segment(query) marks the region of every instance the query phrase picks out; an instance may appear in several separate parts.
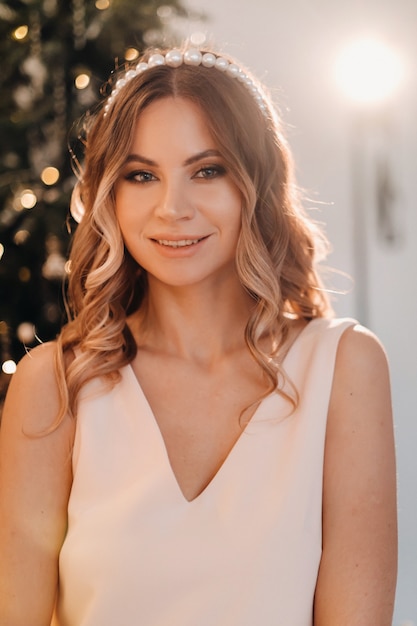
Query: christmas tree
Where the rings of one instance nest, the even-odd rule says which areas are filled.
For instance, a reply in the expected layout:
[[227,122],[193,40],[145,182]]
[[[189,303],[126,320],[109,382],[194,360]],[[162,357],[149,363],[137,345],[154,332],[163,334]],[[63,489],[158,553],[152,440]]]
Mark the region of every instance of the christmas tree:
[[114,68],[135,59],[144,46],[175,42],[170,26],[174,18],[187,16],[186,9],[176,0],[23,0],[12,0],[0,3],[0,56],[2,63],[0,78],[0,343],[0,401],[3,396],[15,364],[27,350],[38,342],[54,338],[65,320],[62,296],[65,285],[65,266],[69,240],[68,205],[74,177],[67,144],[76,132],[76,120],[99,99],[101,88]]

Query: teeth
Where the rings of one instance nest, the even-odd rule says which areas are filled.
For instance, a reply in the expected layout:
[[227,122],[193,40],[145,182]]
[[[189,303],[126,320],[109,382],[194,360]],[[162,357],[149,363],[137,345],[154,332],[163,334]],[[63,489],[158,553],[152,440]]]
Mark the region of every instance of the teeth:
[[169,240],[157,240],[160,245],[168,246],[171,247],[176,248],[183,247],[191,245],[198,243],[201,239],[196,239],[192,240],[188,239],[186,240],[181,240],[177,241]]

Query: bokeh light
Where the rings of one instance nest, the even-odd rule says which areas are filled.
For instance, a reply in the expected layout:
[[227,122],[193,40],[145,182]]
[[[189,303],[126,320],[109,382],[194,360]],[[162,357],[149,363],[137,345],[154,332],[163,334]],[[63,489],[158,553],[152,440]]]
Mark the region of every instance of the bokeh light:
[[131,47],[131,48],[126,49],[124,56],[126,61],[133,61],[138,58],[139,54],[139,51],[135,48]]
[[16,364],[13,360],[9,359],[5,361],[4,361],[2,365],[2,370],[5,374],[9,374],[10,375],[15,373],[16,369]]
[[29,30],[27,25],[22,25],[18,27],[13,31],[12,35],[15,40],[20,41],[24,39],[27,35]]
[[205,33],[201,31],[196,31],[191,34],[190,39],[191,43],[197,46],[201,46],[205,43],[207,38]]
[[376,104],[385,100],[397,90],[404,77],[404,65],[401,58],[393,49],[383,42],[372,39],[354,41],[343,50],[337,59],[335,69],[336,79],[345,95],[356,102],[364,104]]
[[24,189],[20,195],[20,202],[22,207],[27,209],[31,209],[32,208],[36,205],[37,201],[37,197],[34,192],[30,189]]
[[84,89],[89,85],[90,81],[90,76],[85,73],[81,73],[75,77],[75,87],[80,90]]
[[158,7],[156,12],[159,18],[163,19],[161,20],[166,20],[173,16],[173,10],[171,6],[167,5],[162,5]]
[[23,343],[31,343],[35,339],[36,333],[35,327],[32,323],[28,322],[23,322],[18,326],[16,334],[19,340]]
[[105,10],[109,8],[110,6],[110,1],[108,0],[96,0],[95,5],[95,7],[99,10]]
[[41,174],[41,179],[44,184],[49,185],[54,185],[59,179],[60,173],[58,169],[54,167],[50,166],[49,166],[45,168],[44,169]]
[[13,238],[14,243],[17,245],[21,245],[25,243],[29,237],[30,236],[30,232],[28,230],[24,229],[19,229],[15,234]]

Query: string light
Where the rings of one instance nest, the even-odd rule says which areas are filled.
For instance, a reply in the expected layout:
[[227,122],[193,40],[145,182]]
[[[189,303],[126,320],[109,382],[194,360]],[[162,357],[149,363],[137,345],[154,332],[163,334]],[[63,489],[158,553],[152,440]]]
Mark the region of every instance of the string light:
[[163,20],[167,20],[168,19],[172,16],[173,10],[171,6],[165,5],[161,5],[163,6],[158,7],[156,12],[159,18]]
[[30,235],[29,231],[24,229],[21,229],[16,232],[13,238],[14,244],[19,245],[24,244],[29,237]]
[[3,256],[5,249],[3,245],[3,244],[0,243],[0,261]]
[[49,280],[60,279],[65,275],[65,260],[60,251],[60,243],[58,238],[54,235],[49,235],[46,242],[47,257],[45,262],[42,267],[42,275]]
[[30,209],[34,207],[36,205],[37,201],[37,197],[34,192],[30,189],[26,189],[24,190],[23,190],[20,196],[20,202],[22,207],[26,209]]
[[95,5],[95,7],[99,10],[104,10],[108,9],[110,5],[110,1],[108,0],[96,0]]
[[11,375],[15,373],[17,367],[15,362],[13,360],[9,359],[5,361],[4,361],[2,365],[2,371],[6,374]]
[[58,181],[60,174],[59,170],[57,168],[50,166],[49,166],[45,168],[44,169],[41,174],[41,179],[44,184],[49,185],[53,185]]
[[12,35],[15,40],[20,41],[24,39],[27,35],[29,30],[27,25],[22,25],[18,27],[13,31]]
[[22,322],[18,327],[16,333],[18,338],[23,344],[30,343],[35,339],[36,331],[35,327],[32,323],[28,322]]
[[139,54],[139,51],[135,48],[129,48],[127,49],[126,50],[124,56],[127,61],[133,61],[138,58]]
[[85,73],[80,73],[75,79],[75,84],[76,88],[81,90],[86,88],[89,85],[90,81],[90,77],[89,75]]

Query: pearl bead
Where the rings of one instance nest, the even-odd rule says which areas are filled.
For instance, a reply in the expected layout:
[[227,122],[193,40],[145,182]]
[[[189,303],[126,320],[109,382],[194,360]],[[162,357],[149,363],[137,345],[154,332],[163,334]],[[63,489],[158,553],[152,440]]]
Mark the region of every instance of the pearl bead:
[[165,63],[165,58],[163,55],[159,54],[155,54],[151,55],[148,61],[148,63],[149,67],[153,67],[166,64]]
[[235,64],[231,63],[233,64],[229,64],[226,70],[227,74],[229,74],[232,78],[237,77],[237,76],[239,72],[239,67]]
[[122,78],[118,79],[113,89],[110,94],[104,107],[104,116],[106,116],[119,92],[129,81],[149,68],[166,64],[169,67],[176,68],[180,66],[184,63],[191,66],[198,66],[202,64],[205,68],[210,68],[214,67],[242,83],[252,95],[259,108],[264,115],[268,117],[268,108],[265,104],[265,97],[262,92],[250,77],[234,63],[230,63],[226,58],[218,57],[211,53],[203,53],[195,48],[190,48],[183,54],[179,49],[173,49],[166,52],[165,56],[158,53],[152,54],[147,62],[139,62],[134,69],[129,69]]
[[214,54],[210,53],[205,53],[202,58],[202,65],[205,67],[210,68],[214,67],[216,62],[216,58]]
[[136,65],[136,70],[135,70],[138,74],[148,69],[148,63],[142,62],[141,62]]
[[216,59],[215,66],[218,70],[223,71],[225,71],[227,68],[229,64],[227,60],[227,59],[220,57]]
[[197,66],[201,64],[202,60],[202,54],[199,50],[191,48],[185,52],[184,55],[184,63],[188,65]]
[[165,61],[166,65],[176,68],[183,64],[183,57],[182,53],[178,50],[173,49],[173,50],[168,51],[166,55],[165,56]]

